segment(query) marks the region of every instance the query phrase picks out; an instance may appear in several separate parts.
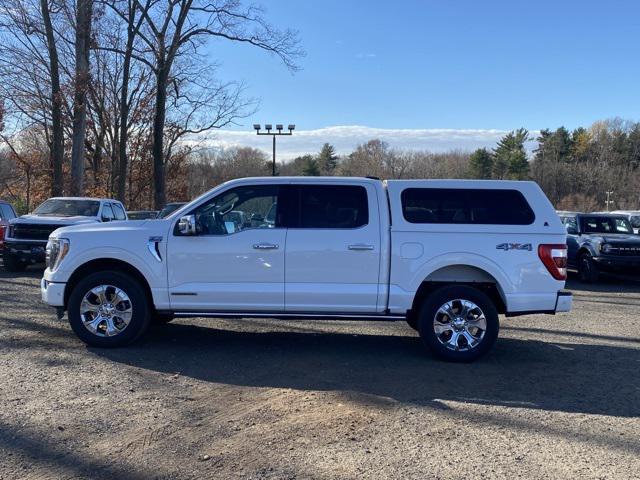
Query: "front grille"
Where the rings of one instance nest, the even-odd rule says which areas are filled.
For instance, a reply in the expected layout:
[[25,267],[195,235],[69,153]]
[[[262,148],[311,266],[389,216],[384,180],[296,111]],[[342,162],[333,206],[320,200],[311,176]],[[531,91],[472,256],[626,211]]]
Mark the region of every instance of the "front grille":
[[65,225],[35,224],[15,224],[11,226],[10,232],[10,236],[15,239],[42,240],[48,240],[49,235],[55,230],[64,226]]
[[607,253],[607,254],[611,255],[626,256],[640,256],[640,246],[636,245],[616,244],[611,244]]

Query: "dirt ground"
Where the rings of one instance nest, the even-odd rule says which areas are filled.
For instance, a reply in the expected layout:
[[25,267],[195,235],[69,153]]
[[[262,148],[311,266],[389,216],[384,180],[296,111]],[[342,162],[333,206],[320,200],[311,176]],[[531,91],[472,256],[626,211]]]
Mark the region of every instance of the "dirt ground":
[[491,355],[471,365],[445,364],[424,351],[415,332],[404,323],[190,319],[155,328],[139,343],[126,349],[102,350],[85,347],[39,298],[39,270],[18,275],[0,274],[0,479],[201,479],[210,478],[297,479],[564,478],[640,478],[640,283],[607,282],[590,288],[572,279],[568,285],[576,296],[572,314],[502,319],[501,337]]

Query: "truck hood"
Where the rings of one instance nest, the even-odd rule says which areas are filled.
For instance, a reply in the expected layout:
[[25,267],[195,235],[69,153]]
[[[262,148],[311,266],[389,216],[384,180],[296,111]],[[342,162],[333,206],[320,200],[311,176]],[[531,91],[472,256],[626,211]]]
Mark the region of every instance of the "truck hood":
[[98,221],[96,217],[79,216],[50,216],[27,214],[12,220],[10,224],[38,224],[55,225],[57,224],[64,225],[88,223],[97,223]]
[[640,245],[640,236],[636,235],[624,234],[588,234],[587,237],[592,241],[602,243],[607,243],[612,244],[623,243],[627,244],[631,243]]
[[[56,237],[78,234],[97,234],[118,233],[127,234],[127,232],[136,232],[146,230],[145,225],[149,223],[156,223],[145,220],[136,220],[128,221],[96,222],[86,222],[63,227],[56,230],[52,235]],[[151,230],[155,231],[155,229],[149,229]]]

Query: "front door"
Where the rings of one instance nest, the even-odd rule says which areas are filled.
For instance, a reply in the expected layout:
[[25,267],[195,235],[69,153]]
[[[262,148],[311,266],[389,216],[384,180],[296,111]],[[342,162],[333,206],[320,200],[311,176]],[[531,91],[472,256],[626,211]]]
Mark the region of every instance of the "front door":
[[285,268],[285,303],[287,312],[362,313],[373,313],[377,311],[378,290],[380,270],[381,238],[376,192],[370,184],[357,185],[351,184],[316,184],[300,183],[287,188],[292,190],[294,199],[286,203],[297,203],[297,219],[287,219],[288,226]]
[[284,308],[284,258],[286,230],[278,224],[277,206],[280,187],[276,185],[239,186],[225,191],[188,213],[196,216],[197,235],[185,236],[174,229],[168,241],[168,279],[171,307],[176,311],[265,311],[282,312]]

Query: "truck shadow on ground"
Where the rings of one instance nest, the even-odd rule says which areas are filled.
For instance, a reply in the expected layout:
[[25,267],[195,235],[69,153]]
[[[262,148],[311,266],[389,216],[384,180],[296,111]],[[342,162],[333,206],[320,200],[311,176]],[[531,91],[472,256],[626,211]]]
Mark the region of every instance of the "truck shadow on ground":
[[96,354],[114,361],[158,372],[182,375],[209,382],[246,386],[355,392],[405,403],[435,406],[444,400],[625,417],[640,417],[640,341],[622,346],[574,343],[561,343],[501,338],[490,355],[473,364],[455,364],[439,361],[424,351],[419,339],[407,331],[407,336],[381,335],[359,335],[297,331],[229,331],[178,323],[152,330],[142,344],[119,350],[92,350]]

